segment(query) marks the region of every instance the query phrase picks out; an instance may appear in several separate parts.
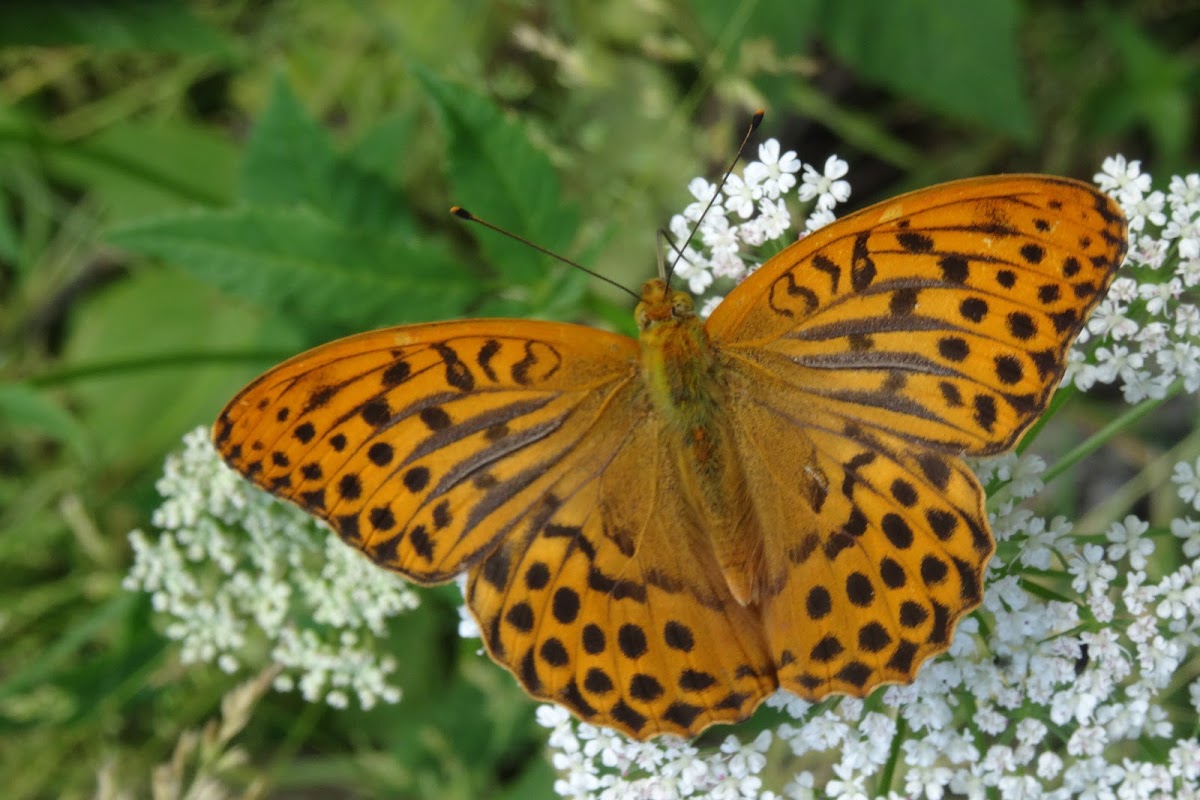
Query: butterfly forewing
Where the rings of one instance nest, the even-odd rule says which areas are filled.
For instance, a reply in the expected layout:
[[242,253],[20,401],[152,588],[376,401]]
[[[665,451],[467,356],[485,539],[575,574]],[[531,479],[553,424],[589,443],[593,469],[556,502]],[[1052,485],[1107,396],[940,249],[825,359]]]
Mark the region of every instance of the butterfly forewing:
[[714,340],[732,356],[752,361],[828,411],[881,426],[955,453],[990,454],[1009,447],[1042,409],[1063,373],[1066,351],[1111,282],[1125,251],[1125,222],[1118,206],[1093,188],[1075,181],[1037,176],[976,178],[914,192],[846,217],[790,246],[748,278],[714,311],[707,326]]
[[318,347],[271,370],[235,396],[214,426],[214,441],[228,463],[266,489],[326,520],[347,542],[381,565],[422,583],[446,581],[481,560],[543,494],[554,473],[572,463],[574,446],[588,435],[600,410],[636,376],[636,342],[613,334],[561,324],[487,320],[402,327],[363,334]]

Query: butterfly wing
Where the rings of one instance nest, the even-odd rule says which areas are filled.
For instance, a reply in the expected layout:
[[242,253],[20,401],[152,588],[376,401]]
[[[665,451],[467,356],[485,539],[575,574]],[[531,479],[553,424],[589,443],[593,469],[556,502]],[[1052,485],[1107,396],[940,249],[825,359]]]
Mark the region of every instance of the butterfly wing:
[[467,595],[492,657],[509,668],[534,696],[564,704],[585,721],[616,728],[641,740],[665,732],[691,737],[712,723],[741,721],[778,686],[756,611],[734,601],[704,530],[685,503],[676,470],[656,416],[614,403],[608,416],[600,419],[573,469],[558,473],[540,505],[532,508],[517,534],[506,538],[470,578]]
[[352,336],[310,350],[268,371],[231,400],[214,425],[214,442],[227,463],[262,487],[327,521],[347,543],[359,549],[375,562],[421,583],[444,582],[481,561],[545,491],[546,479],[590,431],[596,415],[636,377],[636,342],[625,337],[579,326],[541,322],[481,320],[398,327]]
[[732,599],[702,531],[690,518],[656,417],[642,384],[635,341],[582,326],[493,319],[401,327],[354,336],[311,350],[267,372],[232,399],[214,426],[214,443],[228,463],[256,483],[327,521],[342,538],[376,563],[421,583],[439,582],[469,569],[468,601],[492,658],[512,671],[533,696],[565,704],[585,719],[644,738],[663,732],[691,735],[713,722],[744,718],[777,684],[757,617]]
[[738,286],[711,316],[706,325],[713,339],[752,368],[780,374],[829,412],[900,433],[915,442],[950,452],[983,455],[1007,450],[1038,415],[1062,376],[1066,351],[1109,286],[1126,248],[1125,220],[1117,204],[1094,188],[1076,181],[1040,176],[999,176],[958,181],[910,193],[849,216],[789,246]]
[[994,454],[1011,446],[1044,408],[1064,371],[1067,349],[1110,284],[1126,248],[1125,220],[1115,203],[1086,184],[1038,175],[971,179],[921,190],[848,216],[786,248],[735,289],[711,316],[706,327],[723,353],[738,413],[731,416],[753,503],[766,531],[779,531],[765,542],[763,620],[783,685],[813,699],[834,691],[862,695],[879,683],[911,680],[923,658],[947,648],[955,621],[979,602],[984,569],[993,549],[979,485],[957,456]]

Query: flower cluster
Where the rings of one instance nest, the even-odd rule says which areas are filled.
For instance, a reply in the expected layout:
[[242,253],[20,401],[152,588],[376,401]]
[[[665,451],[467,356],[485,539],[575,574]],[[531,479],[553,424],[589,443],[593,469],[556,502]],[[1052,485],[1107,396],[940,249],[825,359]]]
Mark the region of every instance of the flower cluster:
[[211,663],[230,674],[272,663],[283,667],[273,684],[280,691],[299,689],[306,700],[345,708],[354,698],[362,708],[399,701],[401,691],[388,680],[397,665],[376,642],[387,636],[387,621],[418,606],[418,596],[397,576],[376,568],[312,518],[258,490],[222,463],[202,428],[185,435],[183,451],[169,456],[157,486],[163,501],[151,520],[159,532],[153,539],[136,530],[129,534],[135,560],[124,582],[126,590],[150,592],[154,609],[163,617],[165,634],[180,643],[183,663]]
[[[1166,192],[1152,189],[1151,177],[1140,170],[1140,162],[1116,156],[1106,159],[1094,180],[1121,204],[1128,214],[1131,249],[1126,270],[1114,282],[1109,292],[1092,315],[1069,363],[1068,379],[1085,391],[1095,384],[1121,383],[1125,401],[1135,403],[1148,398],[1162,399],[1177,381],[1192,395],[1200,388],[1200,307],[1182,297],[1200,285],[1200,175],[1174,176]],[[1084,355],[1094,351],[1094,359]]]
[[[1048,464],[1029,453],[980,461],[974,467],[990,489],[989,509],[999,550],[989,566],[984,605],[960,624],[949,653],[925,665],[912,685],[887,687],[866,701],[842,697],[811,705],[781,690],[765,704],[790,718],[745,743],[731,734],[719,746],[704,749],[666,737],[644,743],[573,720],[559,708],[544,706],[538,720],[551,731],[550,744],[561,796],[575,798],[840,798],[1107,798],[1200,798],[1200,679],[1200,521],[1182,514],[1164,528],[1132,514],[1096,530],[1079,530],[1063,516],[1043,517],[1021,504],[1041,493]],[[1072,354],[1067,380],[1083,391],[1098,384],[1119,383],[1129,404],[1200,389],[1200,311],[1185,298],[1200,280],[1200,176],[1173,178],[1168,193],[1155,192],[1136,163],[1114,157],[1095,180],[1121,203],[1130,220],[1131,250],[1127,263]],[[694,292],[708,292],[742,278],[780,247],[792,226],[786,200],[804,171],[793,201],[813,201],[800,231],[812,231],[832,220],[831,210],[849,196],[845,163],[831,157],[820,172],[770,141],[760,148],[760,158],[726,183],[676,270]],[[1200,461],[1177,463],[1172,479],[1181,502],[1200,513]],[[688,186],[696,201],[671,223],[681,242],[718,189],[699,179]],[[702,307],[709,312],[721,298],[711,297]]]
[[833,209],[850,198],[850,184],[843,179],[849,169],[847,163],[835,157],[829,157],[821,171],[799,161],[792,150],[781,154],[778,141],[770,138],[759,147],[759,161],[747,163],[741,175],[732,173],[721,188],[701,178],[693,179],[687,188],[696,201],[670,220],[669,230],[680,243],[693,239],[700,247],[687,246],[680,254],[673,276],[686,281],[692,294],[702,298],[701,312],[704,317],[723,299],[715,290],[730,287],[743,278],[774,249],[780,249],[780,241],[792,227],[792,217],[787,202],[790,191],[797,186],[796,174],[803,170],[796,193],[800,200],[813,206],[806,220],[806,231],[814,230],[833,220]]

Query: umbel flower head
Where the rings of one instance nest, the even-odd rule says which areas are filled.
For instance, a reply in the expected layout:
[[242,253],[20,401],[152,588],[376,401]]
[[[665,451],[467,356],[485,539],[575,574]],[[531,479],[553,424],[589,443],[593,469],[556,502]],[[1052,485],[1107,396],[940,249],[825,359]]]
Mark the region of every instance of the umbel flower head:
[[185,435],[183,450],[168,457],[157,489],[164,500],[151,519],[158,532],[153,538],[136,529],[130,535],[135,560],[124,582],[126,589],[151,593],[154,610],[163,618],[165,635],[180,642],[182,662],[214,664],[227,673],[254,672],[268,662],[283,667],[274,684],[278,690],[299,690],[306,700],[345,708],[353,699],[364,708],[400,700],[400,689],[389,681],[396,665],[385,644],[388,620],[418,607],[419,597],[396,575],[371,567],[359,554],[344,546],[317,521],[252,486],[219,459],[204,428]]
[[[865,700],[836,697],[812,705],[781,690],[751,725],[688,742],[664,737],[645,743],[578,721],[558,706],[540,707],[537,720],[549,730],[549,756],[558,773],[557,794],[574,798],[1065,798],[1200,798],[1200,464],[1192,436],[1165,456],[1167,513],[1146,519],[1122,510],[1077,521],[1032,510],[1047,481],[1073,470],[1101,441],[1085,443],[1051,464],[1027,450],[974,464],[987,493],[996,544],[983,605],[958,626],[950,651],[924,665],[912,685],[886,687]],[[221,464],[202,431],[196,431],[167,463],[155,539],[133,532],[136,561],[125,584],[151,593],[168,635],[179,641],[184,661],[214,663],[226,671],[253,670],[272,659],[286,668],[276,685],[334,705],[399,700],[386,638],[386,622],[414,607],[417,599],[401,580],[372,566],[301,512],[256,491]],[[1088,392],[1112,385],[1132,408],[1099,435],[1107,436],[1172,400],[1192,407],[1200,385],[1200,311],[1194,302],[1200,277],[1200,175],[1173,177],[1160,192],[1135,160],[1108,158],[1094,180],[1123,205],[1132,240],[1127,262],[1071,353],[1062,392]],[[669,226],[680,243],[701,223],[675,270],[707,314],[730,288],[794,238],[828,224],[850,192],[845,161],[832,157],[816,168],[771,141],[721,189],[699,178],[687,187],[695,200]]]

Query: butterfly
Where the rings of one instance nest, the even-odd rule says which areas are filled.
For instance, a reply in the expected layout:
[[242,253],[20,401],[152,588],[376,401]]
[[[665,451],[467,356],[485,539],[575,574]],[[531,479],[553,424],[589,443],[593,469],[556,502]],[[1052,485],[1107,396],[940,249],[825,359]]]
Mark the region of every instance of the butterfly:
[[563,705],[583,720],[645,739],[663,733],[693,736],[711,724],[741,721],[780,686],[811,701],[836,693],[862,697],[881,684],[912,682],[922,662],[948,648],[957,622],[981,602],[985,568],[995,549],[980,484],[960,457],[995,454],[1010,448],[1045,408],[1064,372],[1067,350],[1112,282],[1128,245],[1125,218],[1116,203],[1085,183],[1047,176],[1013,175],[966,179],[912,192],[842,218],[786,247],[741,283],[701,322],[688,295],[659,278],[646,281],[635,310],[638,339],[579,325],[531,320],[477,319],[402,326],[360,334],[317,347],[269,370],[234,396],[215,423],[212,440],[227,463],[253,482],[327,522],[345,542],[379,565],[422,585],[445,582],[466,571],[466,599],[491,658],[509,670],[533,697]]

